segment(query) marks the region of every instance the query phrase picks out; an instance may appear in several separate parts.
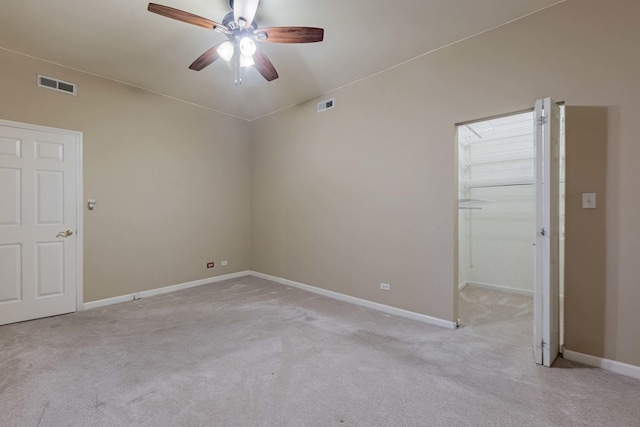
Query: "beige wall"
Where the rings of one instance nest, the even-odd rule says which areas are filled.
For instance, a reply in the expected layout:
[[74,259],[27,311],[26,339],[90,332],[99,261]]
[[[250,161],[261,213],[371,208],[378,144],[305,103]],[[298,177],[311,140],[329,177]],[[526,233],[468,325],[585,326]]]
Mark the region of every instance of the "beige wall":
[[[315,112],[316,99],[253,122],[252,132],[252,266],[254,270],[452,321],[455,317],[455,247],[456,189],[454,129],[457,123],[531,108],[535,99],[550,96],[569,105],[606,108],[606,129],[600,133],[605,159],[591,181],[580,181],[592,172],[578,167],[571,158],[581,143],[577,123],[589,115],[567,112],[567,120],[577,120],[567,126],[567,263],[566,268],[567,348],[640,366],[640,263],[636,260],[640,249],[640,200],[634,196],[640,177],[640,145],[637,140],[640,111],[640,25],[640,2],[633,0],[571,0],[524,19],[322,96],[336,96],[336,109],[319,114]],[[579,209],[578,192],[599,191],[597,214],[589,214]],[[391,293],[378,290],[380,281],[392,284]],[[594,305],[600,312],[598,321],[589,318]],[[602,233],[602,238],[588,240],[589,233]],[[581,236],[579,245],[570,243],[571,236]],[[606,258],[605,263],[591,263],[597,256]],[[597,140],[588,149],[598,150]]]
[[607,312],[607,301],[610,305],[609,310],[617,309],[611,302],[611,295],[616,292],[613,286],[607,287],[607,263],[616,263],[616,257],[607,257],[606,209],[581,209],[582,192],[596,192],[598,206],[603,206],[608,197],[607,186],[607,131],[609,119],[608,107],[568,107],[566,109],[567,137],[569,141],[566,148],[567,168],[571,174],[566,183],[566,207],[565,250],[567,255],[565,261],[565,274],[569,281],[565,294],[566,305],[565,314],[566,347],[570,349],[580,348],[586,354],[603,354],[609,333],[613,334],[617,327],[607,327],[607,323],[615,320]]
[[[532,108],[535,99],[548,96],[567,102],[567,190],[566,340],[568,349],[640,365],[640,316],[639,303],[640,203],[634,195],[640,179],[640,146],[637,142],[637,119],[640,115],[640,60],[636,51],[640,41],[640,3],[634,0],[569,0],[563,4],[328,94],[336,97],[336,109],[317,115],[314,100],[250,123],[127,86],[0,50],[0,118],[84,132],[84,199],[97,198],[98,209],[85,213],[85,301],[90,301],[251,268],[258,271],[444,319],[455,320],[455,220],[456,216],[455,123]],[[36,88],[37,72],[79,83],[78,98]],[[598,192],[598,210],[587,212],[579,208],[580,192]],[[208,270],[203,265],[209,260],[229,259],[229,268]],[[392,284],[391,292],[378,291],[380,281]]]
[[[84,135],[84,199],[96,198],[96,211],[84,211],[84,301],[90,301],[249,269],[250,145],[250,123],[117,83],[1,50],[0,51],[0,118],[9,120],[81,131]],[[75,97],[35,87],[38,73],[78,83],[80,93]],[[229,260],[229,267],[206,269],[206,261]]]

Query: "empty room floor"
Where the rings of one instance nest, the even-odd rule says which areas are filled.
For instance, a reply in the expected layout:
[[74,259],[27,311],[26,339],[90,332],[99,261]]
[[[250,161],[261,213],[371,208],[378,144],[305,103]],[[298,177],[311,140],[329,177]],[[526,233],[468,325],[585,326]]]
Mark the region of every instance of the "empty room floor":
[[529,333],[532,342],[533,308],[533,297],[530,296],[473,286],[467,286],[459,292],[459,315],[462,325],[471,326],[476,326],[484,324],[501,323],[506,322],[517,328],[521,328],[524,333]]
[[[530,345],[523,345],[525,326],[513,328],[513,321],[477,321],[457,330],[448,330],[345,303],[250,276],[164,295],[70,314],[0,327],[0,425],[12,426],[404,426],[498,425],[515,426],[594,425],[637,426],[640,418],[640,381],[561,360],[551,369],[534,365]],[[531,322],[524,315],[515,322]]]

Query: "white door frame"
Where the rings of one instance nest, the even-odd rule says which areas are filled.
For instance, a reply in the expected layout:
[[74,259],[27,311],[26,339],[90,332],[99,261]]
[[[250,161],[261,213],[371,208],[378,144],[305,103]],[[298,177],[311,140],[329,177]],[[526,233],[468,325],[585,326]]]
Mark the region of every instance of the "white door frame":
[[77,172],[76,185],[76,234],[77,245],[76,258],[76,311],[82,310],[83,306],[83,209],[84,205],[83,200],[83,134],[82,132],[31,124],[0,119],[0,126],[11,127],[21,129],[38,131],[68,135],[74,137],[76,141],[76,168]]
[[[551,316],[557,312],[560,301],[558,296],[555,302],[547,298],[546,305],[540,296],[541,291],[538,287],[538,283],[534,282],[534,312],[533,327],[539,332],[543,330],[543,325],[546,326],[547,335],[556,333],[556,341],[559,341],[559,331],[550,331]],[[454,315],[458,326],[459,320],[458,303],[459,293],[461,289],[459,282],[459,249],[458,245],[459,225],[459,210],[456,202],[455,212],[454,231],[454,252],[455,256],[454,261]],[[455,142],[455,181],[456,201],[458,197],[459,182],[458,178],[459,158],[459,145],[457,133],[458,127],[465,124],[479,122],[521,113],[535,111],[535,106],[534,108],[506,114],[498,115],[476,120],[456,123]],[[534,342],[534,362],[542,364],[542,347],[538,348]],[[547,347],[546,351],[545,366],[550,366],[555,356],[550,357],[550,349]],[[549,98],[544,100],[547,102],[547,112],[551,109],[551,103],[556,106],[560,105]],[[538,151],[539,143],[535,146],[536,169],[541,155]],[[537,127],[534,123],[534,137],[539,141],[541,136]],[[536,215],[542,202],[536,194]],[[547,128],[547,133],[546,137],[550,138],[550,133]],[[534,331],[534,340],[536,335]],[[536,171],[536,175],[540,172]]]
[[557,104],[550,98],[536,100],[534,120],[535,132],[536,168],[535,178],[536,188],[536,231],[534,289],[534,356],[536,363],[550,367],[559,353],[559,205],[559,164],[560,110]]

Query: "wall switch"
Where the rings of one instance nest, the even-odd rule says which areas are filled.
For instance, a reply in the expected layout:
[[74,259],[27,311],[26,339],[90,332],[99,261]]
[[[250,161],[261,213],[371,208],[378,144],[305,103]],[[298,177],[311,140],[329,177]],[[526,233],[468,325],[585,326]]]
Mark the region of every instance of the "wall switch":
[[596,208],[596,193],[582,193],[582,208],[592,209]]
[[390,291],[390,284],[384,283],[380,283],[380,288],[381,290]]
[[214,262],[209,262],[206,264],[207,268],[213,268],[214,266]]
[[228,265],[228,261],[226,260],[222,260],[220,263],[221,266],[226,266]]

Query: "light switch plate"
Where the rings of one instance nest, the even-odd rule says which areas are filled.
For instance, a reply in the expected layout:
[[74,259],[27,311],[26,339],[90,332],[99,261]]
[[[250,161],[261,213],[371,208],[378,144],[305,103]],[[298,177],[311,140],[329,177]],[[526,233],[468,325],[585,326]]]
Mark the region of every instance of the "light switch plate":
[[596,193],[582,193],[582,208],[591,209],[597,208],[596,207]]

